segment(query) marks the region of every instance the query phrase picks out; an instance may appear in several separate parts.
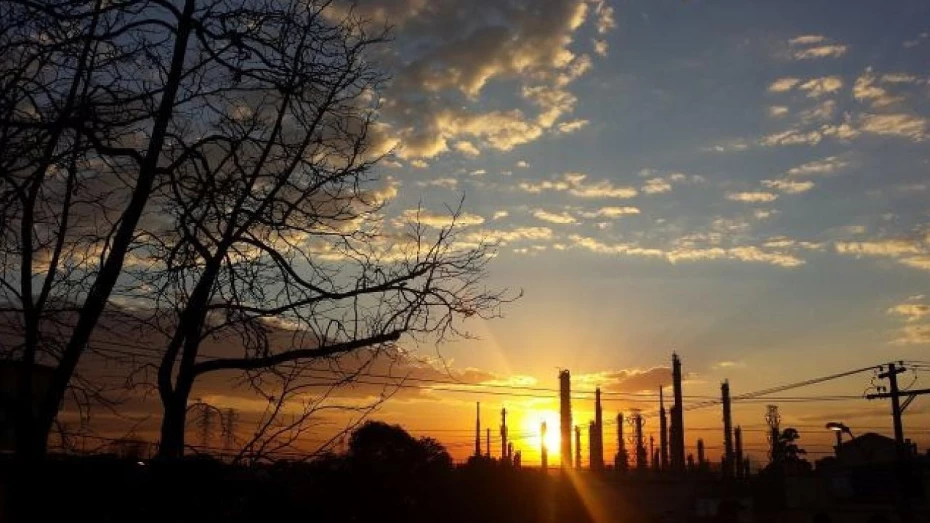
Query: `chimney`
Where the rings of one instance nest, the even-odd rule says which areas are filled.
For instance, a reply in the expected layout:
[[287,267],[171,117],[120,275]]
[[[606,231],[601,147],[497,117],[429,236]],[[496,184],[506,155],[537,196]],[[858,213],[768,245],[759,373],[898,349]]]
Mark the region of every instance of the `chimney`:
[[742,435],[741,427],[737,426],[734,430],[735,448],[735,473],[737,477],[743,477],[743,458]]
[[506,408],[502,408],[501,413],[501,425],[500,429],[501,439],[501,444],[502,454],[501,458],[502,462],[508,462],[510,457],[508,449],[507,438],[506,412]]
[[480,419],[480,402],[477,402],[476,407],[476,414],[475,437],[475,449],[474,454],[477,458],[481,456],[481,445],[480,438],[481,434]]
[[683,423],[683,410],[681,362],[677,354],[673,353],[672,359],[673,371],[673,386],[674,402],[671,415],[670,446],[671,454],[670,458],[672,470],[679,472],[683,471],[685,467],[684,428]]
[[599,386],[596,390],[595,416],[594,427],[594,434],[591,439],[592,443],[591,452],[592,456],[592,460],[590,464],[591,468],[595,470],[603,470],[604,466],[603,453],[603,420],[602,415],[601,392]]
[[548,451],[546,441],[547,425],[544,420],[541,424],[540,432],[541,454],[541,467],[544,473],[548,468]]
[[659,387],[660,399],[660,442],[661,464],[661,468],[663,471],[668,469],[669,465],[668,432],[667,417],[664,405],[663,387]]
[[560,440],[562,468],[570,468],[572,465],[572,451],[571,440],[572,420],[570,390],[570,374],[568,370],[559,371],[560,393]]
[[628,458],[625,446],[624,433],[624,418],[622,413],[618,413],[617,418],[617,427],[618,449],[615,458],[615,469],[621,472],[625,472],[628,467]]
[[575,468],[580,470],[581,466],[581,432],[580,427],[576,425],[575,428]]
[[724,446],[723,473],[724,477],[733,477],[734,455],[732,436],[732,428],[730,390],[728,380],[725,380],[721,385],[721,389],[723,412],[724,434]]

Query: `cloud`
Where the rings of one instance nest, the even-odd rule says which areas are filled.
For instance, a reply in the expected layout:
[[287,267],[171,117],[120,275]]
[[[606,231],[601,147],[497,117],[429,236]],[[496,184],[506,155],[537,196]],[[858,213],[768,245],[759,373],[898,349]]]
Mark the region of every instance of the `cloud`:
[[820,35],[802,35],[793,38],[789,40],[789,45],[793,46],[802,45],[809,45],[821,43],[825,41],[827,37]]
[[452,213],[446,214],[438,213],[425,209],[406,209],[401,214],[402,219],[408,222],[417,222],[426,226],[439,229],[448,227],[453,224],[453,218],[456,225],[460,227],[467,226],[479,225],[485,222],[483,217],[477,215],[466,213],[460,213],[456,218]]
[[793,57],[798,60],[827,58],[833,58],[841,56],[847,52],[848,46],[840,44],[831,44],[829,45],[817,46],[804,49],[798,49],[793,52]]
[[843,80],[838,76],[835,75],[809,79],[800,84],[798,88],[808,93],[808,97],[816,98],[839,91],[844,85]]
[[583,198],[612,198],[623,199],[635,197],[639,193],[635,188],[626,186],[614,186],[611,182],[604,180],[592,183],[585,183],[587,175],[579,173],[565,173],[560,179],[535,182],[524,181],[519,183],[518,187],[522,190],[531,193],[539,193],[545,191],[566,191],[575,196]]
[[508,217],[509,216],[509,212],[505,210],[500,210],[502,211],[495,211],[492,216],[492,220],[497,220]]
[[607,371],[590,374],[581,374],[572,376],[573,381],[584,385],[580,388],[588,388],[598,386],[605,392],[634,393],[647,391],[656,392],[660,387],[670,385],[672,381],[672,370],[668,367],[659,366],[648,369],[628,369],[616,371]]
[[884,88],[878,85],[876,77],[871,70],[867,68],[866,72],[859,76],[854,83],[853,90],[853,95],[856,100],[870,103],[872,108],[880,108],[888,106],[904,100],[902,96],[893,96]]
[[420,169],[424,169],[429,167],[429,163],[421,159],[415,159],[410,162],[410,164],[412,167]]
[[778,195],[773,193],[760,191],[756,192],[730,192],[726,194],[726,198],[733,201],[764,203],[771,202],[778,198]]
[[801,122],[806,123],[826,122],[832,120],[835,113],[837,104],[834,100],[826,100],[813,107],[802,111],[798,115]]
[[608,44],[606,40],[600,39],[594,39],[593,41],[594,49],[595,53],[600,56],[606,57],[608,53]]
[[826,37],[822,35],[800,35],[789,40],[789,45],[794,59],[801,60],[815,59],[841,56],[847,52],[848,46],[842,44],[830,43]]
[[529,168],[529,163],[524,160],[521,160],[516,163],[516,167],[519,168]]
[[768,109],[768,113],[770,117],[776,118],[780,118],[786,116],[789,112],[788,107],[784,106],[770,106]]
[[767,135],[760,140],[760,144],[766,146],[800,145],[799,144],[815,145],[823,139],[823,135],[817,131],[804,131],[797,129],[789,129],[789,130]]
[[557,128],[559,132],[565,134],[569,134],[577,131],[588,125],[589,121],[582,119],[576,119],[571,121],[563,122],[558,124]]
[[864,114],[860,119],[860,128],[862,132],[885,136],[893,136],[907,138],[914,141],[922,141],[927,139],[927,131],[928,123],[927,119],[917,115],[897,113],[898,114]]
[[[577,100],[569,88],[572,82],[593,68],[591,56],[572,49],[578,33],[585,21],[593,18],[601,39],[615,26],[612,7],[602,3],[593,6],[589,0],[555,0],[539,3],[534,0],[518,0],[502,3],[495,0],[477,0],[463,4],[454,2],[426,2],[422,0],[394,0],[365,3],[356,7],[355,14],[375,22],[393,25],[398,47],[406,50],[385,60],[394,81],[382,93],[381,120],[389,125],[397,143],[396,154],[403,159],[430,158],[453,148],[471,156],[487,148],[505,151],[536,140],[548,132],[572,132],[581,127],[580,121],[562,122],[562,118],[574,111]],[[486,92],[491,85],[503,91],[510,90],[530,104],[509,104],[488,111]],[[494,100],[509,100],[505,93],[495,91]]]
[[583,213],[583,216],[587,218],[615,218],[629,215],[640,214],[640,209],[629,206],[619,207],[610,206],[606,207],[603,207],[594,212]]
[[458,184],[458,180],[454,178],[440,178],[432,180],[416,182],[419,187],[440,187],[452,190],[456,189]]
[[847,167],[850,164],[836,156],[830,156],[819,160],[815,160],[789,169],[786,173],[790,176],[825,175],[832,174]]
[[455,149],[460,152],[467,156],[474,157],[480,155],[480,151],[475,145],[468,141],[463,140],[455,143]]
[[786,92],[791,90],[800,83],[800,79],[792,77],[786,77],[775,80],[768,88],[769,92],[777,93]]
[[472,171],[468,173],[470,176],[481,176],[487,174],[487,170],[485,169],[478,169]]
[[616,24],[614,16],[614,8],[606,4],[606,2],[602,1],[597,3],[595,10],[595,13],[597,17],[596,24],[598,34],[607,34],[616,27]]
[[643,247],[630,243],[619,242],[611,244],[603,242],[594,238],[577,235],[570,235],[569,239],[575,247],[588,250],[597,254],[620,255],[656,258],[662,258],[671,263],[719,260],[726,260],[768,264],[788,268],[796,267],[805,264],[804,260],[791,253],[780,250],[768,250],[753,246],[744,245],[728,247],[705,247],[697,246],[690,242],[684,242],[672,249],[667,250],[656,248]]
[[763,180],[762,183],[765,187],[777,190],[787,194],[796,194],[808,191],[814,187],[814,183],[810,181],[777,180],[776,180]]
[[836,242],[835,247],[837,252],[843,254],[875,256],[892,257],[901,257],[907,255],[920,254],[922,251],[920,244],[914,240],[904,239],[886,239],[881,240],[854,242],[846,242],[844,241]]
[[647,180],[646,184],[641,189],[642,192],[646,194],[657,194],[671,191],[672,185],[664,179],[658,177]]
[[930,305],[919,303],[904,303],[893,306],[886,311],[890,314],[904,317],[906,321],[911,322],[918,321],[930,316]]
[[566,212],[558,213],[553,213],[540,209],[533,211],[533,216],[541,220],[556,224],[573,224],[577,222],[575,218]]

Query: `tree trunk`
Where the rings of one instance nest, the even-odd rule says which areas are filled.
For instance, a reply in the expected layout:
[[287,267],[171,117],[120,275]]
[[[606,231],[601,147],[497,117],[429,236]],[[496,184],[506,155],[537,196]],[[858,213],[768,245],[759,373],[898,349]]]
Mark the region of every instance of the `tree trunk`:
[[175,460],[183,458],[185,442],[185,431],[187,407],[187,395],[180,399],[181,393],[175,392],[169,402],[164,402],[164,412],[161,427],[161,433],[158,451],[158,458],[164,460]]

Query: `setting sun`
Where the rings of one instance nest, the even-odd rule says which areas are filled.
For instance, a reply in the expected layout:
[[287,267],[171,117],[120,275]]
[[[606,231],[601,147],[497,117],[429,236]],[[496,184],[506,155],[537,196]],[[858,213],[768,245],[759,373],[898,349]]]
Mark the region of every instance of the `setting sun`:
[[525,453],[535,457],[532,461],[538,461],[541,451],[542,438],[541,429],[541,423],[546,422],[545,444],[548,451],[549,459],[550,464],[558,463],[559,451],[559,416],[556,411],[546,410],[536,410],[528,412],[523,419],[522,428],[524,433],[532,436],[526,439],[530,448],[525,450]]

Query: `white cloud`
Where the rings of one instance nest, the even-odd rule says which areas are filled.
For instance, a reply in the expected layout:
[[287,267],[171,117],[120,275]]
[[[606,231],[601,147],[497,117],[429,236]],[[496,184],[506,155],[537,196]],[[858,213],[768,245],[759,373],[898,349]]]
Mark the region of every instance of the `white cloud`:
[[786,77],[775,80],[768,88],[768,91],[776,93],[785,92],[789,91],[799,84],[800,79],[792,77]]
[[768,109],[769,116],[776,118],[780,118],[786,116],[789,112],[788,107],[784,106],[770,106]]
[[640,210],[638,208],[630,206],[617,207],[613,206],[609,206],[607,207],[603,207],[594,212],[589,212],[583,213],[583,216],[587,218],[613,218],[630,215],[640,214]]
[[614,15],[614,8],[610,6],[605,2],[601,1],[596,6],[595,11],[597,18],[596,22],[597,32],[600,34],[605,34],[613,30],[616,26]]
[[907,255],[918,254],[922,252],[921,247],[917,241],[906,239],[885,239],[881,240],[854,242],[836,242],[835,247],[837,252],[843,254],[862,255],[891,257],[895,258]]
[[447,214],[439,213],[425,209],[407,209],[401,214],[401,218],[407,222],[417,222],[423,225],[439,229],[451,226],[454,218],[455,226],[464,227],[483,224],[485,220],[482,216],[466,213],[461,213],[456,217],[450,213]]
[[410,160],[410,165],[415,168],[422,169],[428,168],[429,167],[429,163],[421,159],[415,159],[411,161]]
[[859,121],[861,131],[878,135],[902,137],[917,141],[927,140],[928,120],[918,115],[899,113],[895,114],[864,114]]
[[809,162],[792,168],[787,171],[788,176],[822,175],[825,174],[832,174],[848,166],[850,164],[836,156],[831,156],[823,159]]
[[529,168],[529,163],[524,160],[521,160],[516,163],[516,167],[519,168]]
[[457,188],[458,181],[454,178],[439,178],[433,180],[417,182],[417,185],[421,187],[440,187],[452,190]]
[[805,131],[797,129],[789,129],[789,130],[767,135],[760,140],[759,144],[767,146],[799,145],[801,144],[814,145],[818,143],[823,139],[823,135],[818,131]]
[[478,169],[472,171],[468,173],[470,176],[481,176],[487,174],[487,171],[484,169]]
[[829,44],[831,45],[816,46],[803,49],[798,49],[793,52],[793,57],[798,60],[827,58],[833,58],[841,56],[848,51],[848,46],[840,44]]
[[474,157],[480,155],[479,149],[472,143],[468,141],[463,140],[455,143],[455,149],[460,152],[467,156]]
[[909,322],[918,321],[930,316],[930,305],[919,303],[904,303],[893,306],[887,310],[887,313],[904,317]]
[[495,211],[492,216],[492,220],[497,220],[508,217],[509,216],[509,212],[505,210],[500,210],[502,211]]
[[789,40],[789,45],[795,46],[800,45],[810,45],[824,42],[826,39],[826,37],[821,35],[800,35]]
[[747,202],[764,203],[771,202],[777,199],[779,195],[772,193],[759,191],[757,192],[730,192],[726,194],[726,198],[733,201]]
[[559,132],[565,134],[569,134],[577,131],[588,125],[589,121],[582,119],[576,119],[570,121],[559,123],[557,128]]
[[843,80],[838,76],[835,75],[809,79],[799,85],[799,89],[807,92],[809,97],[814,98],[834,93],[840,90],[844,85]]
[[585,198],[617,198],[622,199],[635,197],[639,193],[635,188],[626,186],[615,186],[607,180],[591,183],[585,183],[587,175],[579,173],[566,173],[558,180],[545,180],[537,182],[531,182],[525,181],[518,184],[519,189],[532,193],[539,193],[545,191],[566,191],[575,196]]
[[885,107],[903,101],[903,97],[891,95],[885,88],[878,85],[876,76],[872,73],[871,69],[867,69],[863,74],[858,77],[854,83],[853,90],[853,95],[856,100],[870,103],[873,108],[878,108]]
[[657,178],[652,178],[646,181],[645,185],[641,186],[641,191],[646,194],[657,194],[671,191],[672,185],[662,178],[656,177]]
[[787,194],[796,194],[806,192],[814,187],[814,183],[810,181],[778,180],[763,180],[762,183],[766,188],[774,189]]
[[609,47],[607,41],[602,39],[594,39],[593,41],[594,49],[595,53],[600,56],[605,57],[607,56]]
[[556,224],[574,224],[577,220],[572,216],[566,212],[556,213],[552,213],[542,209],[533,210],[533,216],[541,220]]

